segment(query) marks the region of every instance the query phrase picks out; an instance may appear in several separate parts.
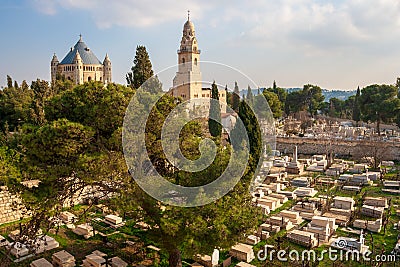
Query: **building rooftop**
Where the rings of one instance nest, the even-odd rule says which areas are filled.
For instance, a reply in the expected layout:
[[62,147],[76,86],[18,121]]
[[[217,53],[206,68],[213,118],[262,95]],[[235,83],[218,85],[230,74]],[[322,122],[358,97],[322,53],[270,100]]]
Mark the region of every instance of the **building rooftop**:
[[64,58],[60,63],[61,64],[72,64],[78,51],[83,63],[84,64],[102,64],[92,51],[87,46],[83,41],[81,35],[80,38],[76,44],[75,45]]

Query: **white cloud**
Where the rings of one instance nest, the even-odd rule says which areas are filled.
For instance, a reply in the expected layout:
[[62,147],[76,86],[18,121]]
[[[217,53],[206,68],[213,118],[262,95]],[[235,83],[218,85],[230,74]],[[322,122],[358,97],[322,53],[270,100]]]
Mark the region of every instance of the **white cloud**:
[[57,12],[56,3],[52,0],[33,0],[31,1],[34,8],[40,12],[45,14],[48,15],[55,15]]
[[[263,43],[279,46],[292,43],[298,46],[304,45],[308,48],[313,47],[319,49],[331,49],[335,47],[339,49],[367,43],[390,42],[395,38],[400,37],[399,17],[400,5],[399,1],[393,0],[320,1],[312,0],[283,0],[275,1],[271,0],[257,6],[242,7],[242,14],[248,14],[250,19],[248,32],[242,37],[246,41],[253,40]],[[232,19],[241,19],[240,15],[231,12],[229,13],[237,18]],[[250,14],[264,14],[261,16],[254,16]]]
[[65,9],[70,10],[84,10],[90,15],[99,28],[109,28],[115,26],[134,27],[139,28],[155,26],[171,21],[182,20],[185,16],[186,9],[190,9],[194,15],[196,21],[204,21],[211,27],[223,26],[237,32],[235,45],[241,42],[245,45],[248,41],[257,42],[263,46],[267,45],[276,47],[287,46],[303,47],[311,53],[327,49],[334,49],[338,50],[361,45],[368,46],[380,43],[389,44],[400,37],[400,2],[396,0],[344,0],[330,1],[308,0],[255,0],[247,3],[237,0],[230,1],[226,0],[216,1],[187,0],[183,2],[178,0],[157,0],[149,2],[134,0],[32,0],[33,6],[41,12],[52,15]]
[[103,0],[33,0],[33,6],[40,12],[52,15],[65,9],[72,10],[74,9],[87,11],[91,16],[99,28],[109,28],[115,26],[138,27],[145,27],[159,25],[166,22],[184,18],[186,15],[186,10],[189,9],[195,14],[197,18],[200,18],[205,9],[209,5],[195,0],[187,0],[184,2],[176,0],[143,1],[135,0],[117,0],[113,1]]

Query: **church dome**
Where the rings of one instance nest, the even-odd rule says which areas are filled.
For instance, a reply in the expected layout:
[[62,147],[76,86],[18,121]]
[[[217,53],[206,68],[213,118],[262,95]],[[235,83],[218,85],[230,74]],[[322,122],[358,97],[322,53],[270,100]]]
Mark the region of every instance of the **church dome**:
[[184,25],[184,31],[189,30],[193,31],[195,30],[194,28],[194,24],[190,21],[188,19]]
[[194,24],[189,20],[188,19],[184,25],[183,30],[183,36],[193,36],[195,35],[195,31]]

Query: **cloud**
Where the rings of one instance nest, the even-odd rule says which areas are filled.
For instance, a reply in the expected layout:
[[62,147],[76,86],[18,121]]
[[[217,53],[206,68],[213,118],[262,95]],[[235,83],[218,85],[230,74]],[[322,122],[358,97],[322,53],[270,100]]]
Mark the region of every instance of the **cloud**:
[[33,7],[40,12],[45,14],[48,15],[54,15],[57,13],[57,9],[55,1],[51,0],[32,0],[31,2]]
[[310,53],[317,53],[321,50],[331,49],[342,50],[362,45],[366,47],[380,43],[389,45],[400,37],[400,2],[396,0],[341,0],[331,1],[309,0],[255,0],[246,3],[238,0],[203,1],[199,0],[187,0],[183,2],[178,0],[157,0],[149,2],[134,0],[31,0],[35,8],[44,14],[53,15],[64,10],[82,10],[88,13],[99,28],[107,28],[118,26],[140,28],[152,27],[173,21],[183,21],[187,8],[191,10],[197,22],[205,22],[211,27],[216,28],[222,26],[237,32],[236,39],[233,45],[246,45],[250,41],[265,46],[275,47],[290,46],[302,47]]
[[239,38],[245,42],[252,41],[259,42],[261,46],[267,44],[278,47],[285,45],[303,46],[308,49],[312,47],[318,49],[344,49],[364,44],[390,43],[396,38],[400,38],[400,19],[398,15],[400,11],[400,3],[396,0],[371,0],[339,1],[295,0],[271,0],[267,1],[256,1],[255,5],[241,6],[239,10],[226,9],[224,17],[229,17],[231,21],[240,20],[246,23],[248,27],[244,34]]
[[159,25],[166,22],[177,20],[182,20],[186,15],[186,10],[191,9],[198,19],[209,5],[205,4],[200,1],[188,0],[184,2],[176,0],[162,0],[149,2],[136,0],[117,0],[113,1],[103,0],[33,0],[32,2],[35,9],[45,14],[52,15],[65,9],[70,10],[83,10],[88,12],[91,16],[96,24],[100,28],[109,28],[114,26],[135,27],[139,28]]

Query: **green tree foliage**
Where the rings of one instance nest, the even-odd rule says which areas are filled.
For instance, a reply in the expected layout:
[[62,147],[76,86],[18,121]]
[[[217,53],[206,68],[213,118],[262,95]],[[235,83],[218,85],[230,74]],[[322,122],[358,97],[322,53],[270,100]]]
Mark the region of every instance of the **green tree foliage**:
[[352,118],[358,125],[358,123],[361,119],[361,114],[360,103],[360,98],[361,92],[359,87],[358,86],[357,91],[354,101],[353,106]]
[[239,110],[240,97],[240,93],[239,88],[237,82],[235,82],[234,91],[232,95],[231,106],[234,111],[238,112]]
[[311,116],[314,116],[317,112],[322,106],[324,100],[324,96],[322,94],[322,90],[319,86],[308,84],[303,87],[302,91],[295,91],[287,95],[285,106],[285,114],[295,113],[301,111],[308,111]]
[[320,108],[324,100],[324,96],[322,94],[322,90],[319,86],[308,84],[304,86],[302,92],[304,96],[305,104],[306,105],[311,116],[315,115]]
[[270,108],[274,118],[278,118],[282,117],[283,111],[282,107],[282,103],[279,99],[278,95],[276,93],[266,90],[264,90],[262,94],[266,99]]
[[45,110],[46,114],[46,119],[49,121],[65,118],[73,122],[81,123],[86,126],[89,126],[96,131],[96,138],[103,138],[107,139],[111,137],[114,132],[121,126],[126,109],[131,97],[133,96],[134,90],[126,86],[109,83],[106,87],[100,82],[94,81],[75,86],[74,88],[63,92],[47,101]]
[[345,101],[342,100],[337,98],[331,98],[329,101],[329,116],[343,118],[344,113],[345,111],[344,107],[345,105]]
[[152,64],[151,63],[148,52],[147,51],[145,46],[137,46],[136,50],[136,54],[133,63],[134,64],[132,68],[131,69],[132,72],[128,72],[127,76],[126,77],[128,85],[129,86],[133,88],[137,89],[145,82],[150,78],[153,76]]
[[7,88],[12,88],[13,87],[13,83],[12,79],[8,74],[6,80],[7,78]]
[[[212,85],[211,92],[211,98],[218,101],[218,102],[214,101],[210,101],[210,106],[208,124],[210,134],[214,137],[220,137],[222,128],[221,121],[221,112],[219,102],[219,92],[217,86],[214,81]],[[215,118],[216,120],[212,119],[210,118]]]
[[31,89],[33,92],[33,100],[31,104],[31,122],[37,125],[43,125],[46,121],[45,119],[44,104],[47,99],[53,95],[49,87],[49,85],[47,81],[38,79],[36,81],[32,81],[31,85]]
[[246,97],[246,98],[248,101],[248,103],[252,104],[254,101],[254,99],[252,91],[249,85],[248,87]]
[[9,183],[14,183],[21,180],[21,175],[20,171],[17,166],[17,164],[19,160],[19,156],[12,150],[4,146],[0,146],[0,186],[1,186],[5,185]]
[[226,102],[228,106],[231,106],[232,98],[232,93],[228,91],[228,87],[226,84],[225,90]]
[[360,101],[360,105],[362,116],[362,120],[368,122],[376,122],[377,126],[376,125],[378,134],[380,134],[380,122],[387,123],[392,122],[396,117],[400,109],[400,101],[397,96],[398,90],[394,85],[380,85],[374,84],[366,87],[361,90]]
[[30,121],[31,111],[30,109],[33,97],[33,91],[29,87],[25,81],[23,81],[20,87],[7,87],[0,91],[0,127],[3,131],[7,128],[12,131],[16,130],[20,126],[24,123]]
[[[262,147],[260,125],[259,127],[258,121],[255,115],[249,105],[246,101],[242,100],[239,105],[239,112],[238,114],[244,125],[249,138],[250,154],[252,158],[251,162],[253,167],[257,165],[258,160],[261,154]],[[236,135],[236,127],[235,127],[232,134]],[[234,148],[237,149],[239,148]]]
[[[128,183],[124,189],[132,194],[132,197],[141,208],[145,222],[151,226],[148,232],[149,236],[155,243],[168,252],[169,258],[169,266],[182,266],[182,257],[192,257],[197,254],[210,254],[215,247],[227,249],[241,238],[243,233],[248,233],[254,226],[253,220],[257,220],[259,213],[256,208],[251,205],[251,199],[248,189],[253,174],[249,168],[240,182],[224,197],[210,204],[201,207],[183,208],[166,205],[164,206],[140,190],[131,187]],[[225,147],[219,143],[215,160],[208,168],[197,173],[184,172],[170,166],[161,150],[161,127],[170,110],[175,109],[176,101],[172,96],[164,95],[152,110],[146,128],[146,147],[153,165],[162,176],[171,182],[184,186],[196,186],[209,183],[221,175],[230,158],[231,148],[228,143]],[[198,146],[202,136],[203,121],[192,121],[185,126],[180,133],[180,147],[183,153],[187,158],[194,159],[198,156]],[[145,104],[148,98],[157,97],[147,93],[139,92],[137,105],[133,111],[140,114],[139,110],[146,109]]]
[[273,82],[273,86],[272,88],[268,88],[267,90],[276,94],[281,102],[283,104],[281,104],[283,107],[286,100],[287,95],[288,95],[287,91],[283,88],[277,87],[277,85],[275,81]]
[[285,112],[287,115],[301,111],[306,110],[307,106],[306,108],[303,92],[302,94],[302,91],[294,91],[290,93],[287,96],[285,103]]
[[107,193],[116,191],[116,187],[111,185],[117,181],[122,184],[129,177],[122,152],[121,141],[121,128],[126,108],[134,92],[132,88],[111,83],[106,86],[98,82],[90,82],[82,85],[78,85],[44,101],[45,124],[38,126],[25,124],[19,132],[14,135],[14,148],[22,155],[20,167],[24,174],[31,179],[37,179],[41,181],[38,190],[28,190],[16,186],[15,190],[21,190],[28,206],[34,206],[35,211],[47,213],[49,206],[62,207],[64,201],[75,192],[77,192],[88,185],[97,185],[100,191]]

